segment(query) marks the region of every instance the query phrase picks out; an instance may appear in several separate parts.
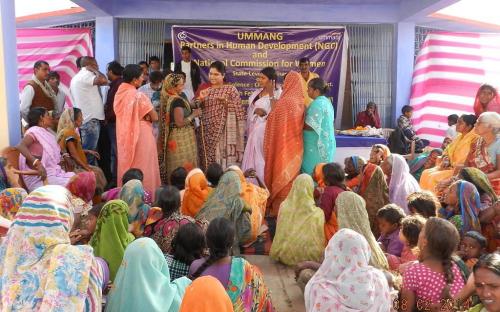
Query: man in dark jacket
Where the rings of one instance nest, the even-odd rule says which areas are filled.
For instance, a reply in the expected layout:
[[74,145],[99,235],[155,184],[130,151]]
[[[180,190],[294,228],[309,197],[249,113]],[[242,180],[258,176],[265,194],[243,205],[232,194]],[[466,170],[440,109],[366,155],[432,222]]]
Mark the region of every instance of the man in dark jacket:
[[200,70],[199,66],[193,61],[191,59],[191,49],[185,45],[181,50],[181,54],[182,60],[176,63],[174,68],[174,72],[179,73],[184,72],[186,76],[185,86],[183,91],[186,95],[189,100],[192,100],[196,91],[198,87],[201,83]]

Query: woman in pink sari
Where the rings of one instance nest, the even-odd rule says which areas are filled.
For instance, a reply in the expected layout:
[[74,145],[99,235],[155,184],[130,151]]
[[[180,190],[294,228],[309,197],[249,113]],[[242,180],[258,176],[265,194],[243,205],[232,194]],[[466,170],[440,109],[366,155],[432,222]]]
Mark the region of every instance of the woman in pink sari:
[[54,135],[48,130],[52,125],[52,118],[44,107],[32,108],[28,114],[28,123],[29,129],[27,130],[23,139],[16,148],[21,154],[19,158],[19,169],[24,172],[29,171],[37,171],[39,175],[23,175],[23,180],[29,192],[43,185],[44,181],[52,185],[56,185],[65,186],[74,174],[73,172],[67,172],[62,169],[60,165],[61,161],[61,151]]
[[144,176],[143,183],[145,188],[152,191],[157,189],[161,185],[156,141],[154,137],[152,123],[158,120],[158,115],[148,97],[136,89],[141,86],[143,81],[142,71],[139,65],[131,64],[126,66],[123,72],[123,82],[120,86],[115,96],[114,103],[114,109],[116,116],[116,123],[118,171],[117,180],[120,187],[123,174],[130,168],[137,168],[141,170]]
[[249,98],[249,105],[247,113],[247,143],[243,157],[242,170],[244,172],[249,169],[255,169],[257,175],[261,181],[264,181],[264,169],[265,165],[264,154],[264,139],[267,120],[267,117],[271,110],[271,104],[279,98],[281,90],[276,88],[276,84],[277,74],[273,67],[266,67],[259,74],[257,81],[261,87],[254,92]]

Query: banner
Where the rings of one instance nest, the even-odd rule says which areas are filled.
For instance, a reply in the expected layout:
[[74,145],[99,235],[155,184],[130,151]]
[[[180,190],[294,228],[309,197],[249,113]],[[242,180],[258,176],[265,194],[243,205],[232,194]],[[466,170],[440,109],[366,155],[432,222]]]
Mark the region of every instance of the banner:
[[428,34],[416,59],[413,75],[410,104],[414,109],[412,120],[415,129],[419,137],[428,139],[433,147],[438,147],[442,144],[448,125],[447,117],[452,114],[474,114],[473,107],[477,91],[482,84],[486,83],[498,88],[500,79],[500,57],[500,34],[440,32],[434,32]]
[[208,81],[208,73],[210,64],[215,61],[222,61],[226,66],[226,80],[238,89],[242,97],[244,105],[248,103],[248,98],[259,86],[256,81],[259,72],[265,67],[274,67],[278,73],[281,84],[285,74],[291,70],[299,71],[299,59],[305,57],[310,59],[311,69],[327,82],[330,87],[330,91],[327,95],[331,99],[334,106],[336,125],[339,129],[341,118],[341,112],[344,94],[348,38],[344,27],[253,27],[173,26],[172,31],[174,62],[181,61],[181,48],[186,45],[192,49],[192,58],[200,67],[202,71],[202,81]]
[[84,28],[62,29],[58,28],[38,29],[16,29],[18,65],[19,89],[20,93],[28,81],[32,79],[34,63],[39,60],[44,60],[50,64],[50,70],[59,72],[60,78],[60,88],[67,96],[66,103],[70,104],[71,102],[69,87],[71,79],[78,71],[76,64],[76,58],[83,56],[92,56],[93,52],[90,29]]

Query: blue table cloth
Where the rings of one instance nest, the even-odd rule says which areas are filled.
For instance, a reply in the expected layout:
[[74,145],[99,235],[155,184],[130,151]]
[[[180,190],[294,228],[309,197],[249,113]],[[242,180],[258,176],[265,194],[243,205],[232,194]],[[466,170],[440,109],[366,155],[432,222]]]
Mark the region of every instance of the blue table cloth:
[[387,145],[387,142],[385,138],[375,137],[350,136],[342,135],[335,135],[336,143],[337,148],[348,147],[370,147],[375,144],[382,144]]

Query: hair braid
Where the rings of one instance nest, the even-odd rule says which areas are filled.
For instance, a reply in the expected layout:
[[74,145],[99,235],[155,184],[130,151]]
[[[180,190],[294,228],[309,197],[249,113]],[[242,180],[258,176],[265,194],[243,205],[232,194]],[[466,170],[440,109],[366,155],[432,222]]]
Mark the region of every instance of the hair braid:
[[443,271],[445,279],[446,284],[442,291],[441,296],[441,298],[446,300],[448,299],[452,299],[451,292],[450,293],[451,284],[453,284],[454,278],[453,272],[452,269],[452,259],[450,258],[446,258],[442,260]]
[[210,250],[210,254],[208,258],[206,260],[193,274],[188,277],[192,280],[193,280],[197,278],[210,266],[219,260],[227,256],[227,250],[220,250],[215,249],[217,250]]

